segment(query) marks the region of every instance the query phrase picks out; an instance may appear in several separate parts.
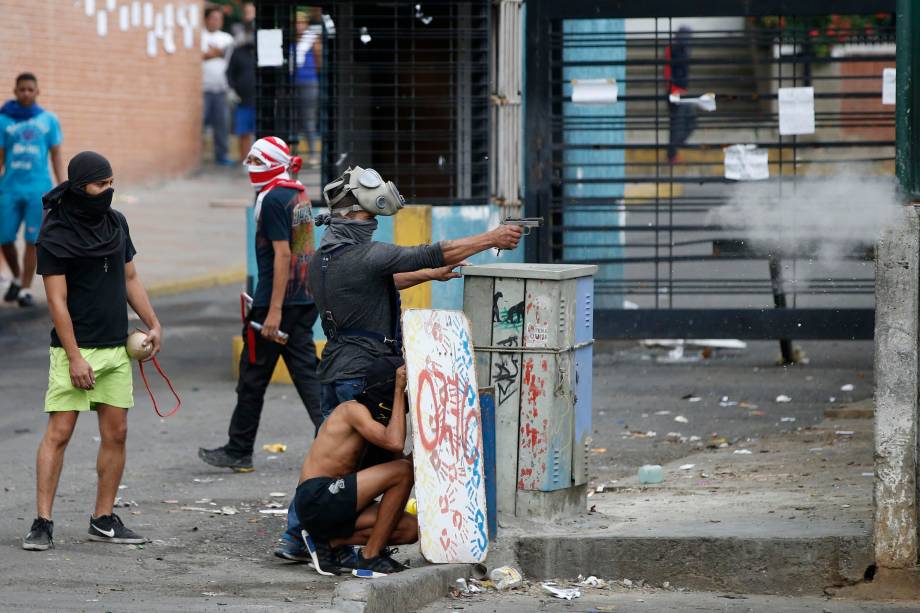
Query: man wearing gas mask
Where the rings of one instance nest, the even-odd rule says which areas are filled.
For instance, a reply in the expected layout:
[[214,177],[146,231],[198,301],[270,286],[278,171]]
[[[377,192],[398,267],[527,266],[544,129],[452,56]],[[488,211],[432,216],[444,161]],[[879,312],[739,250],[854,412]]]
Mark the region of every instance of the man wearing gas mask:
[[[364,390],[367,370],[379,357],[402,354],[399,291],[432,280],[446,280],[455,276],[451,271],[468,257],[492,248],[515,249],[521,239],[522,227],[505,225],[477,235],[426,245],[407,247],[372,241],[378,215],[393,216],[405,205],[394,183],[386,181],[374,170],[355,166],[346,170],[344,174],[324,187],[323,196],[330,213],[316,216],[316,226],[327,225],[321,244],[309,267],[309,284],[327,340],[318,372],[321,385],[321,406],[325,418],[341,403],[352,400]],[[301,536],[301,527],[293,503],[288,513],[288,527],[275,554],[282,559],[309,561]]]

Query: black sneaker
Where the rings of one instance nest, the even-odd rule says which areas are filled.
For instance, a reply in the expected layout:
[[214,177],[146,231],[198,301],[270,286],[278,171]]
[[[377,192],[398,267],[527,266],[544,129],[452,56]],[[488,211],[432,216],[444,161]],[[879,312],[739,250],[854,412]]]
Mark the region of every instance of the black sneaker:
[[34,298],[31,293],[27,294],[22,294],[17,298],[19,307],[28,308],[35,306],[35,302]]
[[4,296],[3,300],[8,303],[15,302],[18,298],[21,287],[19,284],[12,280]]
[[357,569],[357,551],[352,545],[343,545],[333,549],[333,553],[337,566],[342,569],[349,570]]
[[38,516],[33,522],[30,531],[24,538],[22,542],[22,548],[26,550],[39,551],[43,551],[54,547],[53,540],[53,521]]
[[284,560],[296,562],[311,562],[312,558],[303,542],[296,542],[290,539],[286,536],[281,538],[274,552],[275,556]]
[[312,538],[304,529],[302,533],[304,542],[312,560],[311,564],[318,574],[326,576],[332,576],[341,574],[341,569],[337,563],[337,556],[328,541]]
[[125,527],[119,516],[114,514],[97,517],[91,517],[90,522],[90,526],[88,532],[90,540],[123,544],[142,544],[147,542],[145,538]]
[[236,457],[227,453],[224,447],[220,447],[213,449],[198,448],[198,457],[208,464],[216,467],[229,468],[236,472],[246,473],[254,471],[251,455],[240,457]]
[[351,572],[355,577],[364,578],[377,578],[384,577],[390,574],[407,570],[407,566],[401,564],[382,551],[380,555],[367,559],[363,557],[363,552],[357,553],[357,561],[356,568]]

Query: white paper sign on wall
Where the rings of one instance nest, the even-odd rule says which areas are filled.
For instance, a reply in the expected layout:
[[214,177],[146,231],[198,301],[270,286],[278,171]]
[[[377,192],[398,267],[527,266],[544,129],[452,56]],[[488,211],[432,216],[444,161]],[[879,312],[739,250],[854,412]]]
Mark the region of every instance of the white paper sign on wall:
[[257,63],[259,67],[271,67],[283,65],[283,52],[282,48],[283,42],[282,33],[282,29],[263,29],[257,31]]
[[572,102],[576,104],[585,104],[598,105],[613,104],[617,102],[618,92],[618,87],[615,79],[586,79],[572,80]]
[[896,105],[896,68],[883,68],[882,89],[882,105]]
[[724,175],[727,179],[739,181],[763,180],[769,178],[768,150],[759,148],[753,144],[738,144],[724,148]]
[[791,88],[779,88],[778,92],[779,112],[779,131],[781,135],[794,135],[813,134],[815,130],[814,87],[793,87]]

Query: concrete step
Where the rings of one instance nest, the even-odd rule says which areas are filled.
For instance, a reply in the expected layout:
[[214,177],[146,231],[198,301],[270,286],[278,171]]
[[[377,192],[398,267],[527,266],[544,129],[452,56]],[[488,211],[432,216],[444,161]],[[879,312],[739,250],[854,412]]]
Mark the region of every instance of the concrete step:
[[873,429],[871,420],[834,419],[754,439],[718,442],[715,449],[704,448],[701,440],[699,452],[662,465],[664,481],[653,485],[641,484],[635,474],[613,480],[599,470],[589,484],[588,513],[580,517],[559,519],[551,525],[523,525],[516,533],[516,557],[527,577],[567,580],[579,574],[642,580],[652,585],[669,584],[693,589],[791,595],[820,595],[829,587],[850,585],[862,580],[873,563]]
[[848,585],[862,580],[868,567],[874,562],[870,535],[784,538],[780,533],[772,537],[687,537],[549,536],[524,536],[517,540],[517,557],[525,575],[538,579],[555,579],[581,574],[608,577],[628,577],[634,581],[641,579],[653,585],[661,585],[665,582],[696,590],[793,595],[798,594],[822,594],[827,587]]

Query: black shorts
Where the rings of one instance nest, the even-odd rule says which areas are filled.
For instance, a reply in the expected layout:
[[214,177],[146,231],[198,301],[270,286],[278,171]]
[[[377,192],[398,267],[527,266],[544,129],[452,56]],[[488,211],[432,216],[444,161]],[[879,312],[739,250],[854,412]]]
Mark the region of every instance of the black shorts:
[[357,485],[356,472],[340,478],[319,477],[306,480],[297,487],[295,498],[295,509],[301,524],[312,537],[328,540],[350,536],[355,532],[355,525],[358,514],[357,509]]

